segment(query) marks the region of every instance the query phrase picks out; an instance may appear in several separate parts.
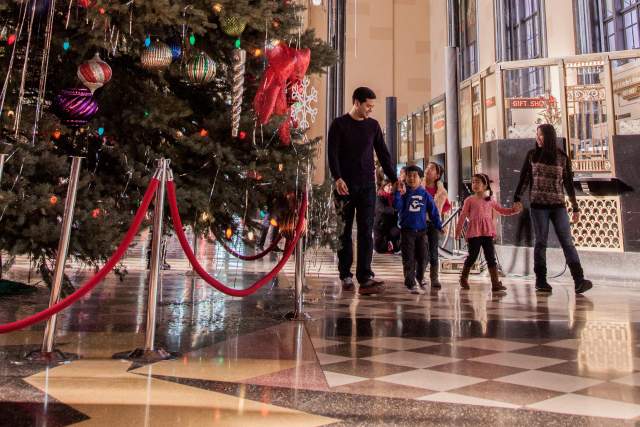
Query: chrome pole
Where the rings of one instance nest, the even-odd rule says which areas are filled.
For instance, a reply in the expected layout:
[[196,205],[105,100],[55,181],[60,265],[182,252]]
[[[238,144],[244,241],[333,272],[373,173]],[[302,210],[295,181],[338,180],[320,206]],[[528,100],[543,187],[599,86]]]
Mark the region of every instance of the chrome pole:
[[[82,158],[74,156],[72,161],[65,203],[61,232],[56,256],[55,267],[49,304],[50,307],[57,303],[59,299],[63,281],[65,264],[67,259],[68,250],[76,200],[78,183]],[[37,350],[27,354],[26,358],[30,360],[60,361],[64,361],[77,358],[77,355],[65,353],[53,349],[57,322],[57,314],[54,314],[47,322],[45,329],[42,346],[40,351]]]
[[150,256],[149,287],[148,292],[145,337],[144,348],[140,348],[130,351],[114,354],[113,359],[126,359],[145,362],[152,362],[174,358],[177,354],[172,354],[161,348],[155,348],[156,314],[158,298],[158,290],[161,272],[162,252],[163,223],[166,182],[173,179],[169,166],[170,160],[162,158],[158,160],[158,165],[154,177],[159,180],[154,205],[151,252]]
[[5,162],[6,160],[7,154],[3,154],[5,153],[1,154],[0,155],[0,184],[2,181],[3,171]]
[[[295,270],[294,277],[294,311],[287,314],[286,318],[290,320],[307,320],[311,317],[304,312],[303,304],[304,300],[304,276],[305,278],[304,265],[305,261],[304,256],[304,232],[296,244],[294,255],[295,256],[294,263]],[[310,183],[309,168],[307,170],[307,182],[304,190],[305,196],[308,201]],[[304,217],[304,221],[307,222],[307,211],[301,213]]]
[[157,178],[160,182],[156,194],[153,218],[153,230],[149,279],[149,285],[147,307],[145,342],[144,351],[154,351],[156,321],[156,313],[158,294],[158,287],[160,276],[161,248],[163,227],[164,204],[165,194],[165,188],[167,173],[167,159],[160,159]]

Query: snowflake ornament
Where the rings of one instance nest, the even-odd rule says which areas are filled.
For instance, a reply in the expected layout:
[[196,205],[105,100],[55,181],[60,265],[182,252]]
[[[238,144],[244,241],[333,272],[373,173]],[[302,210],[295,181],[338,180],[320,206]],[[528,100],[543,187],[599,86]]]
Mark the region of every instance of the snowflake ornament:
[[292,99],[295,101],[291,108],[291,119],[298,125],[297,127],[303,131],[309,128],[311,124],[315,122],[319,108],[312,106],[318,103],[318,93],[315,87],[311,86],[309,78],[305,76],[302,81],[292,88]]

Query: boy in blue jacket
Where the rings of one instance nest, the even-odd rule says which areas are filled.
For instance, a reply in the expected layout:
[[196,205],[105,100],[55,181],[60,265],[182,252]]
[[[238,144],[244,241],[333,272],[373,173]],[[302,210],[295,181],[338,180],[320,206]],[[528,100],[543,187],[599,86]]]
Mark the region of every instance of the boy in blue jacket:
[[406,168],[406,190],[403,195],[400,190],[403,186],[402,182],[397,184],[394,196],[394,206],[399,212],[401,235],[401,248],[405,285],[412,294],[425,294],[423,282],[427,256],[427,213],[434,227],[438,230],[442,231],[442,225],[437,207],[432,198],[421,184],[423,172],[419,166],[411,165]]

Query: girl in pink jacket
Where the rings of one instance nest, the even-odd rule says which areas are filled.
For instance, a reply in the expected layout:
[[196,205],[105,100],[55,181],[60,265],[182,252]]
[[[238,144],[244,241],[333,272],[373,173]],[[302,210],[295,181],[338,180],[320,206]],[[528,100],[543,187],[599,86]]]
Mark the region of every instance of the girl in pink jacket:
[[494,244],[494,239],[496,235],[496,231],[493,217],[495,212],[505,216],[517,214],[521,211],[517,207],[507,208],[503,207],[492,197],[493,193],[490,186],[490,180],[487,174],[475,174],[472,179],[471,184],[474,194],[466,199],[456,226],[456,239],[460,238],[463,226],[468,218],[469,224],[464,237],[468,240],[469,253],[465,261],[460,278],[460,286],[464,289],[469,289],[468,278],[471,268],[477,259],[482,247],[491,279],[492,291],[501,292],[506,290],[499,280]]

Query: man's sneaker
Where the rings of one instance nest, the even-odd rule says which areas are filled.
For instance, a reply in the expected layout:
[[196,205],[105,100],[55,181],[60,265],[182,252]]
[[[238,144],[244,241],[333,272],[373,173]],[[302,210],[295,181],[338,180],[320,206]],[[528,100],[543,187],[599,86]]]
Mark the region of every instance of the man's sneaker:
[[382,286],[371,285],[369,286],[360,285],[359,288],[358,293],[361,295],[368,295],[379,294],[384,292],[384,287]]
[[353,281],[351,277],[347,277],[341,280],[342,284],[342,290],[345,291],[353,291],[355,287]]
[[408,289],[409,293],[414,294],[418,294],[420,295],[425,294],[425,290],[420,287],[421,286],[414,285],[413,287],[409,288]]
[[371,282],[374,286],[381,286],[385,284],[385,283],[383,280],[375,279],[375,277],[370,277],[367,281],[367,283]]

